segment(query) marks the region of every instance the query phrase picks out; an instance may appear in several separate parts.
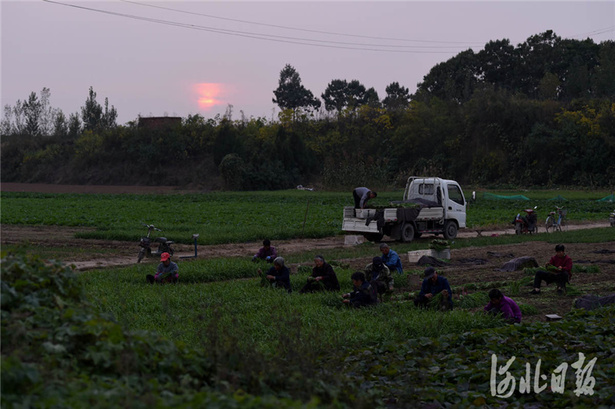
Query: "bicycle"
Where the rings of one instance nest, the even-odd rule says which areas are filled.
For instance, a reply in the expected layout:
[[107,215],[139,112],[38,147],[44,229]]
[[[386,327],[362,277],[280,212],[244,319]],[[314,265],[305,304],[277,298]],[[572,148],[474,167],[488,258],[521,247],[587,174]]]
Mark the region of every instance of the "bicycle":
[[560,207],[556,207],[556,211],[551,211],[548,216],[546,220],[545,226],[546,232],[552,231],[550,232],[558,231],[567,230],[566,214],[567,212],[566,210]]

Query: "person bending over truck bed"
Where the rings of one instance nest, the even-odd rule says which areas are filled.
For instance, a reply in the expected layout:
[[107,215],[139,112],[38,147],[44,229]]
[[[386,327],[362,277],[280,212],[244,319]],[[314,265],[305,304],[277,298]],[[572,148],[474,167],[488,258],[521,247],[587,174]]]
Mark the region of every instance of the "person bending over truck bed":
[[365,187],[358,187],[353,190],[354,206],[356,208],[363,209],[366,207],[368,200],[377,197],[377,193]]

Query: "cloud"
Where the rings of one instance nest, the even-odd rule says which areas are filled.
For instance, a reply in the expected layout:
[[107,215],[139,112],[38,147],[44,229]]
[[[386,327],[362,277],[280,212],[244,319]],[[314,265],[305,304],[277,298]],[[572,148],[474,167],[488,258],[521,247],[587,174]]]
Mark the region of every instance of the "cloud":
[[227,104],[223,99],[225,98],[228,90],[226,85],[222,83],[197,83],[192,86],[194,92],[195,92],[198,105],[201,110],[207,111],[217,106]]

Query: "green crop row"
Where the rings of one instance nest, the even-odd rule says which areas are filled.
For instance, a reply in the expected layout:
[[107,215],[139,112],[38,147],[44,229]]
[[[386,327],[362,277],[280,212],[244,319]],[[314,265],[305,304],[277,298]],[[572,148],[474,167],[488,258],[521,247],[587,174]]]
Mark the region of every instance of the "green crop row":
[[82,238],[95,238],[134,241],[146,233],[143,223],[152,224],[164,231],[159,234],[178,242],[192,243],[192,234],[200,233],[199,244],[206,244],[260,240],[264,237],[279,239],[298,237],[320,237],[333,235],[339,232],[343,205],[352,204],[348,194],[300,191],[279,192],[227,192],[180,195],[111,195],[2,193],[3,212],[0,219],[2,224],[78,226],[96,227],[96,231],[78,234]]
[[[343,207],[352,204],[349,193],[317,192],[292,190],[271,192],[218,192],[198,194],[140,195],[46,194],[2,192],[2,211],[0,222],[6,224],[73,226],[95,227],[94,231],[85,231],[77,234],[78,238],[136,241],[147,232],[142,223],[153,224],[163,230],[160,234],[174,241],[188,244],[192,243],[192,234],[199,233],[199,244],[214,244],[236,242],[257,241],[267,237],[278,240],[302,237],[323,237],[339,234],[341,230]],[[543,225],[549,211],[554,210],[557,203],[544,199],[528,201],[485,200],[480,199],[468,206],[467,225],[475,229],[498,226],[512,228],[511,222],[516,214],[529,207],[537,206],[539,226]],[[585,198],[562,202],[568,212],[567,218],[572,221],[606,220],[614,204]],[[402,192],[384,192],[374,200],[374,205],[384,205],[401,197]]]
[[[269,352],[276,339],[283,335],[284,328],[270,327],[269,322],[294,317],[301,321],[305,339],[320,339],[318,348],[328,348],[327,345],[363,345],[394,339],[402,340],[422,334],[436,336],[446,332],[501,325],[489,317],[460,311],[441,317],[442,325],[425,330],[424,321],[431,313],[417,310],[412,301],[382,305],[376,310],[354,311],[344,308],[340,295],[351,290],[351,270],[340,267],[336,269],[342,289],[339,293],[299,294],[298,291],[305,283],[312,266],[291,276],[292,294],[282,290],[261,287],[255,270],[259,267],[266,269],[265,265],[233,259],[184,262],[181,267],[180,285],[153,286],[145,284],[145,277],[151,267],[141,265],[127,268],[88,272],[79,277],[92,303],[102,311],[110,313],[134,329],[148,329],[191,343],[195,342],[200,327],[209,325],[214,309],[223,315],[223,321],[249,335],[245,342]],[[238,280],[220,281],[231,278],[243,278]]]

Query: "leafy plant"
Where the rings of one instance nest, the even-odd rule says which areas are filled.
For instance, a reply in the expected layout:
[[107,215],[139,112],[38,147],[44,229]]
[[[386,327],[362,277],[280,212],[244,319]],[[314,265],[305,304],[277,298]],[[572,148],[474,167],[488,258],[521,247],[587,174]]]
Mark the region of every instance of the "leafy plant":
[[487,305],[489,302],[489,298],[486,292],[478,292],[465,295],[460,295],[459,300],[456,306],[466,309],[473,308],[481,307]]
[[518,303],[518,305],[521,311],[523,317],[524,316],[528,316],[540,314],[538,310],[535,306],[527,304],[522,303]]
[[435,239],[430,242],[429,248],[439,252],[448,248],[450,248],[450,244],[448,240],[440,239]]

